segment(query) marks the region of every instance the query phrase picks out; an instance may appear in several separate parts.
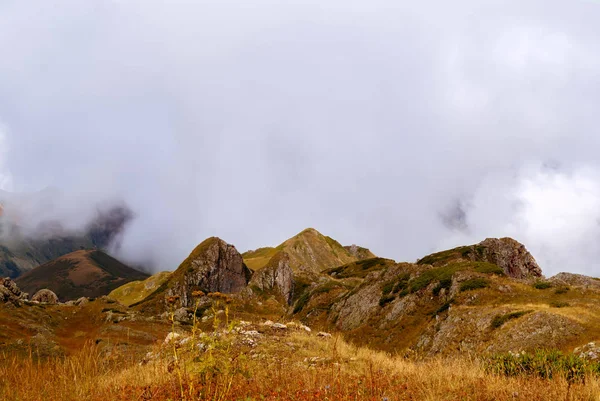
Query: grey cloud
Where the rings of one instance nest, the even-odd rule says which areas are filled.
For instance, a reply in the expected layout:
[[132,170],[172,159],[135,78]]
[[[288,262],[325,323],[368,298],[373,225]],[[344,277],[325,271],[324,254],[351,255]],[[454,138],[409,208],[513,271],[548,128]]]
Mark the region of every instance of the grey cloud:
[[138,215],[126,233],[118,255],[130,261],[153,263],[155,269],[173,269],[200,240],[216,234],[243,249],[275,244],[311,225],[345,243],[360,243],[378,254],[400,260],[413,260],[431,251],[493,236],[512,235],[531,249],[548,275],[563,270],[600,275],[597,218],[600,205],[597,118],[600,57],[597,22],[600,5],[589,2],[485,2],[461,1],[443,5],[438,2],[347,1],[317,2],[236,1],[210,2],[96,1],[82,2],[66,0],[58,4],[5,1],[0,6],[0,113],[6,139],[0,143],[0,184],[16,191],[56,187],[64,192],[65,220],[84,221],[98,203],[124,199]]

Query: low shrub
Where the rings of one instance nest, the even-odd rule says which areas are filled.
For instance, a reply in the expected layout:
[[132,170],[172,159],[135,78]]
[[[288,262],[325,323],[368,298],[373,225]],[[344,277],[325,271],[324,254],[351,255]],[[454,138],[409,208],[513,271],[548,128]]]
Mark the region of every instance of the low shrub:
[[489,287],[489,282],[487,279],[483,278],[474,278],[463,282],[460,287],[460,292],[469,291],[484,288]]
[[531,312],[531,310],[526,310],[528,311],[519,311],[501,315],[497,315],[492,319],[491,323],[491,327],[494,329],[498,328],[505,324],[506,322],[510,320],[519,318],[525,315],[526,314]]
[[380,298],[379,303],[380,306],[383,307],[389,303],[395,300],[395,296],[385,295]]
[[438,296],[442,289],[450,289],[452,284],[452,279],[450,278],[443,278],[433,290],[433,295]]
[[559,295],[567,293],[567,292],[571,289],[567,286],[564,287],[560,287],[555,289],[554,293]]
[[561,301],[554,301],[549,303],[549,306],[555,308],[560,308],[569,307],[570,305],[569,303]]
[[551,283],[547,281],[538,281],[533,284],[533,286],[534,288],[542,290],[550,288],[553,286],[552,283]]

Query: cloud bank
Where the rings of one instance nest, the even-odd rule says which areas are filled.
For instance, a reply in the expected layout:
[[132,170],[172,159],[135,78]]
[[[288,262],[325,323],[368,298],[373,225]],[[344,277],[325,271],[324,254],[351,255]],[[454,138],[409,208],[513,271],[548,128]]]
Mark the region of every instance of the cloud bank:
[[277,244],[308,225],[345,243],[358,243],[383,256],[410,261],[438,249],[507,235],[527,244],[547,275],[563,271],[600,275],[600,171],[597,105],[600,100],[600,50],[598,21],[600,5],[592,2],[529,1],[489,2],[459,1],[455,3],[371,1],[290,2],[225,0],[221,2],[66,0],[53,4],[10,1],[0,4],[0,122],[0,188],[18,191],[61,188],[70,221],[85,220],[96,203],[124,200],[138,216],[128,228],[118,255],[128,261],[151,263],[155,270],[173,269],[201,239],[216,234],[242,250]]

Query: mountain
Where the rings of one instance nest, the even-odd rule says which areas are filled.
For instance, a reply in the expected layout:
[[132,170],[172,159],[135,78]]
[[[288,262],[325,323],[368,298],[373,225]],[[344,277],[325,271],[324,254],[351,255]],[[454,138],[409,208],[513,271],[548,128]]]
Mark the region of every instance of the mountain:
[[59,222],[47,221],[38,225],[34,234],[24,234],[23,229],[15,222],[16,218],[11,219],[6,213],[0,217],[0,276],[15,278],[32,269],[59,257],[78,250],[93,249],[104,249],[119,238],[128,222],[132,219],[132,213],[126,206],[119,206],[104,210],[99,210],[96,216],[81,233],[73,233],[64,229]]
[[153,275],[142,281],[132,281],[117,288],[110,292],[109,298],[113,299],[124,305],[129,306],[143,300],[155,291],[164,283],[168,280],[172,273],[165,271]]
[[323,235],[313,228],[308,228],[274,248],[268,247],[246,252],[243,255],[244,261],[249,268],[256,271],[266,266],[271,258],[281,251],[285,252],[289,256],[291,269],[296,273],[302,272],[309,273],[319,273],[326,269],[331,268],[355,261],[375,256],[368,249],[355,246],[344,247],[335,240],[327,236]]
[[96,297],[109,294],[112,290],[132,281],[146,279],[149,275],[129,267],[103,252],[98,250],[80,250],[60,257],[41,266],[37,267],[17,278],[16,283],[23,291],[33,294],[41,289],[47,288],[56,293],[60,301],[74,300],[80,297]]
[[600,287],[596,278],[562,273],[546,281],[532,255],[518,242],[509,238],[487,239],[481,243],[440,252],[424,257],[416,263],[399,263],[384,259],[369,259],[326,270],[327,279],[322,278],[308,287],[295,301],[292,312],[295,317],[310,325],[335,329],[357,343],[391,352],[427,356],[467,353],[479,355],[487,353],[525,350],[530,351],[541,348],[568,350],[574,347],[600,338],[600,327],[597,323],[600,315]]
[[199,244],[174,272],[161,284],[159,288],[155,291],[141,303],[151,306],[163,305],[165,298],[176,296],[179,297],[180,305],[184,307],[192,307],[194,298],[193,293],[199,291],[206,293],[217,292],[231,294],[240,292],[246,287],[252,276],[252,271],[244,264],[242,256],[235,247],[216,237],[211,237]]

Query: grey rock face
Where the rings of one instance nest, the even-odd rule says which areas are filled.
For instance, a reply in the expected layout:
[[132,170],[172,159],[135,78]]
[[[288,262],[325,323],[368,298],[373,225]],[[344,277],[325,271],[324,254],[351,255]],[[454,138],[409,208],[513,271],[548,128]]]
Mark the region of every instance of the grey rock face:
[[497,265],[502,268],[507,276],[519,279],[533,278],[542,276],[542,271],[534,258],[527,250],[524,245],[513,239],[509,238],[488,238],[477,245],[476,248],[482,259],[486,261]]
[[249,284],[250,287],[255,287],[263,291],[274,291],[283,297],[289,305],[293,297],[294,281],[294,275],[290,263],[290,259],[288,254],[284,252],[279,252],[270,260],[266,266],[254,274]]
[[32,301],[37,302],[49,304],[57,304],[58,302],[58,298],[56,294],[52,291],[47,289],[43,289],[36,292],[36,294],[32,297]]
[[167,296],[180,296],[181,307],[192,307],[194,303],[192,292],[198,290],[208,293],[214,292],[231,293],[238,293],[245,288],[250,280],[252,273],[245,265],[241,255],[234,246],[229,244],[218,238],[212,237],[201,243],[173,274],[169,284],[169,288],[166,293]]

